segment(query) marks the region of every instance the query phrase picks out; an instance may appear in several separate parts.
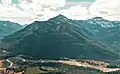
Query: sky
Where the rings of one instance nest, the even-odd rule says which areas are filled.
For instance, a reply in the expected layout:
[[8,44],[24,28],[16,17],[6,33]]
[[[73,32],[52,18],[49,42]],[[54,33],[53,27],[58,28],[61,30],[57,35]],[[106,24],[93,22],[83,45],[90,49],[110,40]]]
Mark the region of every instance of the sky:
[[68,0],[66,1],[78,2],[94,2],[96,0]]
[[60,14],[61,14],[71,19],[82,20],[86,20],[95,17],[102,17],[108,20],[115,21],[113,20],[117,20],[120,21],[120,0],[0,0],[0,20],[5,20],[14,22],[22,24],[29,24],[37,20],[38,21],[44,21],[56,16]]

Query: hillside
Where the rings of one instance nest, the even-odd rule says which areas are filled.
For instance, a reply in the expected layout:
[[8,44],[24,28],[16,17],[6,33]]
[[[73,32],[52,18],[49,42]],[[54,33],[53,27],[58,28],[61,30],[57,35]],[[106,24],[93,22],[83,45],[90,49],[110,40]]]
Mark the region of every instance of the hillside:
[[[109,48],[105,45],[99,42],[100,41],[93,40],[86,35],[85,32],[87,30],[74,21],[67,18],[61,15],[59,15],[47,21],[43,21],[43,22],[36,21],[33,23],[29,25],[23,29],[11,35],[7,36],[3,39],[1,44],[1,48],[8,48],[6,49],[15,53],[27,55],[44,58],[59,58],[63,57],[74,58],[94,59],[114,59],[118,57],[118,55],[110,51],[110,48]],[[2,47],[2,45],[6,45],[4,44],[8,44],[9,46]]]
[[3,37],[11,34],[23,28],[20,24],[15,23],[7,21],[0,21],[0,39],[5,38]]
[[84,27],[85,28],[90,32],[93,34],[90,35],[86,33],[88,35],[92,38],[98,40],[102,41],[102,42],[111,47],[113,48],[111,49],[115,49],[113,51],[117,52],[119,55],[120,51],[120,46],[119,48],[120,44],[120,21],[111,21],[104,19],[101,17],[96,17],[88,20],[82,21],[84,20],[76,20],[76,21],[79,25]]
[[93,35],[91,35],[93,38],[101,40],[105,40],[104,39],[114,35],[118,33],[119,31],[120,33],[120,22],[118,21],[109,21],[105,19],[104,19],[101,17],[96,17],[88,20],[82,21],[84,20],[76,20],[77,23],[85,28],[90,31]]

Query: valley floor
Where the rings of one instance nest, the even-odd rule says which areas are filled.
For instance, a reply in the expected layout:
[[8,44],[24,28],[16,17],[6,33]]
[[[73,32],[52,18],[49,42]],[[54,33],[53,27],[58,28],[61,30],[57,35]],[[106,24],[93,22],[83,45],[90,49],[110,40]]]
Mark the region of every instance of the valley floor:
[[[81,71],[80,67],[81,68],[88,69],[89,71],[89,68],[92,72],[93,71],[93,73],[90,74],[94,74],[96,74],[94,72],[95,71],[99,73],[96,73],[97,74],[112,73],[114,74],[114,72],[119,72],[118,74],[120,73],[120,70],[120,68],[109,68],[107,67],[111,64],[102,61],[88,60],[78,60],[72,59],[56,60],[25,60],[24,58],[24,60],[20,58],[21,60],[21,61],[17,61],[19,60],[14,58],[14,60],[13,62],[13,58],[11,58],[4,60],[0,60],[0,72],[4,72],[3,74],[7,73],[6,74],[12,73],[17,74],[33,74],[29,72],[33,71],[31,72],[37,71],[41,74],[46,74],[46,73],[50,74],[48,73],[53,74],[49,72],[62,72],[59,74],[67,74],[66,72],[68,71],[66,70],[73,67],[74,70],[72,71],[76,70],[80,70],[77,72],[78,71],[74,71],[77,73],[80,71]],[[57,70],[59,69],[58,66],[56,67],[51,66],[51,64],[58,64],[56,65],[62,64],[62,67],[65,69],[63,70]],[[9,63],[9,65],[5,66],[7,67],[2,68],[2,65],[6,63],[5,62]],[[25,64],[23,65],[20,66],[20,64],[21,62]],[[27,65],[27,67],[26,68],[22,68],[25,66]],[[83,70],[83,71],[87,71],[85,70]],[[17,70],[20,69],[22,70]],[[56,74],[58,73],[53,73]],[[36,74],[38,74],[37,72]],[[35,65],[37,66],[34,66]]]

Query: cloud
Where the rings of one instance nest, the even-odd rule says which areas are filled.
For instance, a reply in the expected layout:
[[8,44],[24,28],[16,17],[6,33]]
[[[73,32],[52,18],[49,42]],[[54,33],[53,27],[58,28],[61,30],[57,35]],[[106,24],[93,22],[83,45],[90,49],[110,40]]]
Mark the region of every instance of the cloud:
[[77,3],[77,4],[66,2],[66,0],[18,0],[18,3],[13,3],[12,0],[1,0],[0,9],[0,20],[8,20],[13,22],[22,23],[20,24],[30,23],[36,20],[43,21],[43,20],[47,20],[53,17],[59,15],[57,14],[62,14],[71,19],[75,19],[79,20],[88,19],[90,18],[99,16],[105,18],[109,20],[117,20],[119,19],[120,21],[120,0],[110,0],[112,1],[106,0],[98,0],[96,1],[90,6],[91,3]]
[[66,16],[71,19],[80,19],[78,20],[83,19],[84,19],[88,18],[88,14],[89,14],[87,7],[83,6],[80,4],[79,5],[71,6],[70,8],[61,10],[61,14],[65,15]]
[[30,23],[36,20],[41,20],[39,21],[47,20],[53,17],[59,15],[57,14],[62,14],[69,18],[74,19],[86,19],[88,16],[88,11],[87,7],[83,6],[81,5],[83,4],[71,5],[68,7],[67,6],[66,0],[17,0],[20,1],[16,4],[12,3],[12,0],[11,1],[9,0],[2,0],[1,4],[2,3],[1,5],[0,3],[0,20],[8,20],[14,22],[20,23],[22,24],[26,23]]
[[53,9],[60,8],[58,7],[63,7],[65,4],[65,0],[30,0],[32,1],[28,0],[19,0],[19,3],[15,4],[12,4],[12,1],[8,0],[2,0],[0,6],[0,15],[1,13],[0,18],[2,20],[8,20],[10,21],[24,24],[25,23],[30,23],[34,21],[35,20],[46,20],[57,15],[58,15],[59,12],[57,11],[51,10]]
[[1,3],[3,3],[3,5],[10,5],[12,1],[13,0],[1,0]]
[[99,16],[105,18],[109,20],[120,20],[120,0],[99,0],[95,1],[90,7],[89,10],[91,15],[95,16]]
[[15,20],[20,19],[22,20],[28,18],[28,20],[30,16],[32,19],[33,15],[27,12],[19,10],[18,8],[10,6],[8,7],[1,5],[0,6],[0,19],[3,20],[8,20],[13,22],[17,22],[20,23],[20,22]]
[[[37,0],[40,1],[41,6],[42,5],[45,5],[55,7],[63,7],[65,4],[65,0]],[[39,2],[37,2],[37,3],[38,3]]]

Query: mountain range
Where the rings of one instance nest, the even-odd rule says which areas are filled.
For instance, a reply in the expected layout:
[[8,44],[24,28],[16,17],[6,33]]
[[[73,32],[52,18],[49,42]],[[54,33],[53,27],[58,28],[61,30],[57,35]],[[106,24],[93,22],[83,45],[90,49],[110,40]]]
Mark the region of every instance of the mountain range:
[[85,20],[76,20],[77,23],[79,23],[79,25],[83,26],[85,28],[90,32],[93,34],[88,36],[91,36],[91,38],[99,40],[103,42],[109,46],[113,48],[111,49],[117,50],[118,54],[119,53],[120,53],[119,51],[118,53],[119,50],[120,51],[119,47],[120,37],[120,21],[111,21],[104,19],[101,17],[97,17],[87,20],[83,21]]
[[0,39],[5,38],[3,37],[11,34],[23,28],[23,26],[19,24],[7,21],[0,21]]
[[55,17],[50,19],[47,21],[36,21],[22,29],[8,36],[4,37],[4,39],[2,39],[2,43],[0,44],[0,48],[3,48],[18,54],[34,56],[34,57],[45,58],[59,58],[63,57],[74,58],[94,59],[114,59],[118,57],[119,55],[111,51],[111,48],[110,48],[104,44],[97,40],[91,38],[91,36],[95,36],[93,35],[95,34],[85,28],[83,25],[81,26],[80,24],[84,24],[84,22],[81,23],[77,21],[71,20],[62,15],[59,15]]
[[88,30],[93,34],[94,38],[101,39],[101,40],[107,38],[116,34],[119,32],[120,32],[120,22],[118,21],[110,21],[106,20],[101,17],[96,17],[88,20],[82,21],[84,20],[79,20],[75,21],[77,22]]

